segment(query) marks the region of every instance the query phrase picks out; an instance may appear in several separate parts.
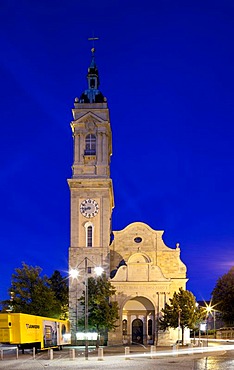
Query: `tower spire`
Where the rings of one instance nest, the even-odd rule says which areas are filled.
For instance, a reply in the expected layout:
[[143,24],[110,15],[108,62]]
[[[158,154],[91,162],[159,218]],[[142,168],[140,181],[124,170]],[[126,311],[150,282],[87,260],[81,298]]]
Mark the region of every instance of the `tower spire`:
[[99,75],[98,69],[96,64],[95,55],[95,51],[94,42],[99,39],[96,37],[92,37],[88,39],[88,40],[93,42],[93,46],[91,49],[91,54],[92,52],[90,65],[88,69],[87,79],[88,81],[88,89],[85,90],[82,94],[79,101],[81,103],[101,103],[105,102],[103,94],[100,92],[99,87],[100,84]]

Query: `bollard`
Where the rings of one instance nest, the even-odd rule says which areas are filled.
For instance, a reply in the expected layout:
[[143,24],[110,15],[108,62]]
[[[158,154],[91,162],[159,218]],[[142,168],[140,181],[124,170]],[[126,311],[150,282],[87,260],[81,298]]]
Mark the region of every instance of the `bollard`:
[[98,348],[98,360],[101,361],[103,360],[103,348]]
[[49,349],[48,352],[48,358],[49,360],[53,360],[53,349]]
[[191,355],[193,354],[193,345],[191,342],[188,346],[189,350],[188,354]]
[[18,359],[18,351],[19,353],[18,347],[16,347],[16,359]]
[[125,360],[129,360],[130,359],[129,355],[130,351],[130,348],[129,347],[125,347],[125,357],[126,355]]
[[151,359],[156,358],[156,354],[155,356],[156,352],[156,346],[151,345],[153,346],[150,347],[151,355]]
[[32,354],[34,361],[35,359],[36,355],[35,357],[36,351],[35,347],[33,347],[33,352]]
[[178,347],[175,343],[173,346],[173,356],[178,356]]
[[76,359],[75,358],[75,349],[70,349],[69,352],[69,358],[72,360]]
[[0,350],[1,356],[1,360],[3,360],[3,349]]

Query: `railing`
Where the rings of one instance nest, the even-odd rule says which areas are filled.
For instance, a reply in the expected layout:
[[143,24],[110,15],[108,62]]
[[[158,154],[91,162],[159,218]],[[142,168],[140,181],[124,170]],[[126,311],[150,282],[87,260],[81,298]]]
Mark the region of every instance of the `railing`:
[[89,149],[85,149],[84,151],[84,155],[87,156],[96,156],[96,150]]
[[234,339],[234,327],[228,327],[226,328],[221,328],[216,331],[216,338],[219,339]]

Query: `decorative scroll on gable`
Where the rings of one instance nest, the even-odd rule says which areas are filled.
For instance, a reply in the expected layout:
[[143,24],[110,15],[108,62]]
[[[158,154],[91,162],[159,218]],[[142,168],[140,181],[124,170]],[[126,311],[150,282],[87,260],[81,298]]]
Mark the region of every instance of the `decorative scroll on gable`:
[[149,257],[146,254],[136,253],[129,257],[128,261],[127,261],[126,265],[119,267],[115,275],[112,279],[113,282],[118,281],[124,281],[133,282],[137,281],[142,282],[142,281],[147,282],[151,282],[155,281],[156,282],[160,281],[160,282],[164,281],[167,282],[171,280],[167,278],[163,275],[161,268],[157,266],[152,263]]

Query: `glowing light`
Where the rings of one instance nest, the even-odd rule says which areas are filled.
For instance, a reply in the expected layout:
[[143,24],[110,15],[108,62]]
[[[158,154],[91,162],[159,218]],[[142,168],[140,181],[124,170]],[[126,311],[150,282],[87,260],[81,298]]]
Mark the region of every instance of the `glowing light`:
[[71,334],[69,333],[67,333],[63,335],[63,339],[66,341],[70,341],[71,337]]
[[98,266],[94,268],[95,273],[97,276],[101,276],[104,271],[105,270],[101,267]]
[[204,301],[205,305],[205,306],[204,308],[207,314],[207,315],[212,314],[213,311],[214,313],[218,311],[214,308],[218,305],[216,304],[212,305],[212,303],[211,301],[208,305],[207,302]]
[[97,340],[98,334],[99,333],[93,332],[86,332],[88,333],[81,332],[77,332],[76,335],[76,339],[79,340]]
[[[219,345],[221,346],[209,347],[204,347],[206,346],[198,347],[194,347],[191,349],[177,349],[176,354],[181,355],[200,354],[200,353],[204,355],[204,353],[213,353],[229,351],[233,351],[234,349],[234,345]],[[160,351],[144,353],[133,354],[125,355],[120,355],[119,357],[137,358],[138,357],[148,357],[153,355],[155,357],[160,357],[175,356],[175,351],[171,350],[172,351]]]
[[211,306],[207,306],[206,309],[207,313],[210,313],[212,311],[212,307]]
[[200,330],[205,332],[206,330],[206,323],[201,323],[200,326]]
[[79,275],[79,271],[76,269],[71,269],[69,273],[70,277],[72,277],[74,279],[78,277]]

